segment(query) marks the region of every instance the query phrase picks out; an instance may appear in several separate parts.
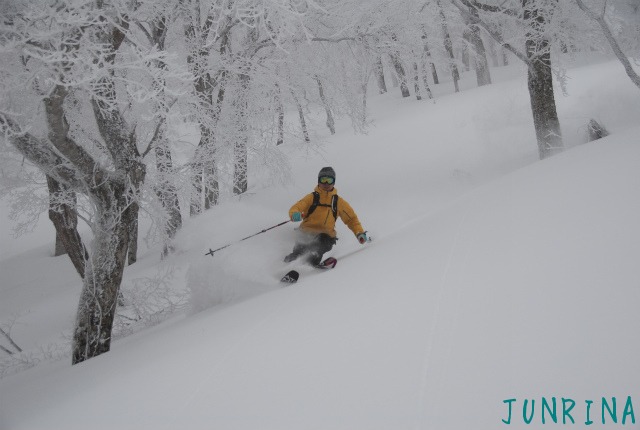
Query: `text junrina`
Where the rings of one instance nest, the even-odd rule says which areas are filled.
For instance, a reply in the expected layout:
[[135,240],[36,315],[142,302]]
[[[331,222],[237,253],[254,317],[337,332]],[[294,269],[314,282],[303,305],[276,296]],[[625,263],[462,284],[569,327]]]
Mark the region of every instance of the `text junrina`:
[[520,421],[521,416],[523,424],[531,424],[535,421],[544,424],[556,423],[567,424],[576,424],[576,420],[584,420],[584,425],[601,424],[619,424],[623,425],[636,423],[635,413],[631,396],[627,396],[625,400],[620,401],[615,397],[608,398],[602,397],[600,402],[592,400],[584,400],[584,404],[581,408],[576,401],[570,398],[543,397],[539,399],[529,399],[519,400],[515,398],[503,400],[503,403],[507,405],[506,418],[501,419],[503,423],[509,425]]

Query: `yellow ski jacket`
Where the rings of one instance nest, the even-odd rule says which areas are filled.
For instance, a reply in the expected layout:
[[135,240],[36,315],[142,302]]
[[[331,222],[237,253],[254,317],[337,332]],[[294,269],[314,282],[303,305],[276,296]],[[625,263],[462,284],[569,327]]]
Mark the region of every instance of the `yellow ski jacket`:
[[[315,190],[320,196],[318,205],[311,215],[307,217],[307,213],[313,202],[313,193],[308,194],[292,206],[289,211],[289,218],[296,212],[301,212],[303,215],[303,220],[301,224],[300,229],[306,232],[318,234],[325,233],[335,238],[337,234],[335,230],[335,226],[336,220],[331,209],[332,197],[338,193],[335,187],[330,191],[323,191],[317,185]],[[356,236],[364,231],[364,230],[356,214],[350,204],[340,196],[337,205],[339,217]]]

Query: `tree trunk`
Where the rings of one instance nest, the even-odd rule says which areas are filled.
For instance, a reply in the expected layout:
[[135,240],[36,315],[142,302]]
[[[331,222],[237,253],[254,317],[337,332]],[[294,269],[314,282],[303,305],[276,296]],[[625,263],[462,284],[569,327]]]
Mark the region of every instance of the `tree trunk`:
[[275,84],[276,92],[275,101],[276,105],[277,117],[278,115],[277,124],[277,140],[276,145],[280,145],[284,143],[284,109],[280,87],[277,83]]
[[429,99],[433,99],[433,95],[427,78],[427,74],[426,65],[424,61],[422,61],[422,78],[423,82],[427,95]]
[[298,111],[299,114],[299,118],[304,139],[305,143],[310,143],[310,138],[304,114],[303,109],[297,97],[293,91],[294,90],[291,90],[291,94]]
[[[184,27],[189,50],[187,57],[187,63],[194,76],[194,92],[198,102],[197,117],[200,127],[201,137],[192,162],[192,184],[190,210],[191,217],[217,204],[219,195],[219,184],[217,178],[215,133],[225,95],[225,90],[227,71],[222,71],[218,80],[214,79],[206,66],[208,60],[209,52],[205,42],[201,38],[202,29],[196,30],[195,25],[199,25],[200,18],[198,10],[195,17],[191,17],[196,24],[189,24]],[[227,36],[223,36],[220,40],[219,51],[221,56],[226,56],[229,40]],[[218,90],[217,98],[213,99],[216,86]]]
[[177,232],[182,226],[182,217],[179,204],[178,193],[173,181],[173,171],[172,158],[168,143],[165,134],[165,128],[163,125],[158,140],[155,144],[155,151],[156,167],[158,174],[158,180],[156,186],[156,194],[166,213],[166,219],[164,223],[164,231],[165,235],[164,242],[163,257],[168,255],[170,248],[170,242],[175,236]]
[[530,63],[528,71],[528,86],[539,152],[540,159],[544,159],[563,150],[563,145],[559,121],[557,113],[554,95],[549,41],[538,32],[546,26],[547,18],[538,9],[529,7],[532,0],[522,0],[524,11],[524,18],[530,28],[525,43],[526,53]]
[[[110,350],[111,334],[127,252],[135,258],[132,234],[137,227],[139,191],[146,177],[146,169],[137,150],[134,128],[128,125],[123,115],[117,108],[116,86],[113,67],[98,81],[98,97],[92,99],[93,112],[99,133],[112,158],[116,174],[107,181],[94,183],[89,186],[88,193],[96,209],[93,252],[88,262],[79,304],[73,339],[72,361],[74,365]],[[126,23],[120,23],[120,27],[113,27],[112,31],[103,33],[104,41],[112,47],[110,55],[105,56],[105,64],[112,66],[115,62],[115,55],[125,37],[121,29],[126,28]]]
[[67,252],[65,248],[65,246],[63,242],[63,238],[56,232],[55,238],[54,253],[54,257],[65,255]]
[[[477,81],[477,85],[480,86],[491,84],[491,80],[490,71],[487,58],[485,46],[480,34],[480,28],[475,23],[468,23],[469,31],[469,41],[472,45]],[[469,8],[472,16],[479,19],[478,9],[471,7],[473,8]]]
[[103,184],[92,198],[96,201],[98,210],[95,223],[95,234],[93,252],[88,262],[79,304],[73,338],[72,364],[76,364],[109,351],[118,295],[124,269],[129,239],[130,226],[134,221],[135,216],[131,209],[124,184]]
[[449,33],[448,28],[446,17],[440,0],[437,0],[437,4],[439,11],[444,40],[445,49],[450,59],[450,68],[452,75],[454,86],[455,92],[459,92],[459,86],[458,82],[460,77],[457,66],[455,62],[455,58],[453,50],[453,46],[451,38]]
[[[216,156],[217,150],[214,135],[213,127],[200,123],[200,130],[201,136],[198,146],[195,151],[191,165],[191,197],[190,212],[191,216],[195,216],[205,210],[209,209],[217,204],[219,195],[219,184],[217,179]],[[217,122],[217,118],[215,115],[211,120]]]
[[[216,159],[216,146],[213,127],[203,121],[200,125],[201,138],[194,154],[192,165],[192,186],[190,212],[192,216],[196,215],[209,208],[217,204],[219,192],[219,186],[217,178]],[[217,115],[213,115],[209,120],[217,123]]]
[[489,39],[488,42],[489,55],[491,59],[492,63],[494,67],[500,67],[502,64],[499,62],[497,53],[496,49],[496,45],[493,39]]
[[435,85],[437,85],[439,84],[439,80],[436,68],[434,63],[432,61],[430,64],[433,80]]
[[393,88],[397,88],[399,86],[399,82],[397,72],[395,71],[395,67],[393,67],[393,62],[391,58],[390,59],[392,67],[392,71],[391,76],[392,84]]
[[367,93],[368,83],[368,78],[362,83],[361,87],[362,97],[362,110],[360,120],[360,124],[359,126],[363,128],[366,127],[367,115],[367,97],[368,91]]
[[[182,219],[177,191],[174,181],[174,173],[171,152],[167,136],[167,119],[169,112],[168,99],[166,95],[166,82],[162,79],[153,81],[154,88],[160,95],[160,101],[155,105],[159,116],[159,122],[156,135],[150,144],[154,149],[157,174],[157,181],[154,188],[160,202],[165,211],[163,247],[162,257],[166,257],[171,249],[170,242],[182,225]],[[165,51],[165,45],[167,30],[165,17],[160,17],[151,23],[151,42],[161,51]],[[156,60],[156,66],[162,70],[167,70],[169,66],[162,60]]]
[[470,39],[471,38],[469,29],[465,29],[463,32],[462,39],[463,39],[462,46],[461,60],[465,71],[470,71],[470,59],[469,50],[470,52],[469,45],[471,44]]
[[238,195],[247,191],[248,187],[248,152],[249,130],[248,124],[249,120],[248,103],[248,96],[250,81],[250,77],[248,73],[242,73],[239,77],[240,88],[236,97],[236,105],[238,125],[238,130],[234,146],[234,194]]
[[413,65],[414,77],[414,88],[417,101],[418,100],[422,100],[422,97],[419,82],[420,80],[419,75],[419,71],[417,62],[414,61]]
[[427,40],[427,35],[426,30],[423,29],[422,36],[423,43],[424,49],[422,62],[423,74],[423,78],[426,82],[426,64],[428,61],[431,71],[434,85],[438,85],[439,81],[436,68],[431,56],[429,46]]
[[315,79],[317,83],[319,92],[320,99],[324,106],[327,118],[326,120],[326,124],[330,131],[331,135],[335,135],[335,124],[333,116],[327,100],[324,94],[324,90],[320,79],[316,75]]
[[380,94],[383,94],[387,92],[386,82],[384,75],[384,69],[381,56],[378,56],[374,67],[375,72],[379,91]]
[[195,216],[201,213],[204,209],[203,192],[203,165],[199,162],[196,148],[196,155],[194,155],[194,160],[191,165],[191,178],[190,207],[190,216]]
[[389,56],[395,69],[399,80],[402,97],[409,97],[410,93],[407,84],[407,80],[405,71],[403,66],[399,58],[399,54],[393,54]]
[[137,202],[133,202],[130,207],[131,217],[131,222],[129,226],[129,230],[128,235],[129,241],[127,253],[127,265],[131,265],[137,262],[138,242],[139,213],[139,205]]
[[[77,230],[78,217],[75,206],[76,198],[75,192],[71,191],[68,187],[47,175],[47,182],[50,196],[49,217],[53,224],[56,230],[56,256],[67,254],[79,275],[82,279],[85,274],[85,263],[88,258],[88,254],[83,242]],[[58,252],[59,244],[62,248],[62,253]]]

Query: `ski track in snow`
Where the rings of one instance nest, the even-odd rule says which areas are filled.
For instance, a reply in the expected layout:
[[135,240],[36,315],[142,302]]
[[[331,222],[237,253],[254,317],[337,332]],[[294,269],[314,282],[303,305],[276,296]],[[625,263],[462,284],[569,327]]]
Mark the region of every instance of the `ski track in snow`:
[[[452,347],[452,340],[457,329],[460,310],[460,303],[463,291],[462,287],[455,282],[449,283],[454,261],[460,261],[462,267],[466,266],[470,253],[470,245],[472,241],[472,235],[477,222],[469,226],[470,216],[479,207],[479,197],[474,197],[473,201],[468,205],[456,227],[454,235],[443,272],[438,287],[438,292],[434,312],[429,325],[428,338],[423,354],[424,358],[420,381],[420,386],[417,407],[419,414],[419,421],[416,427],[417,430],[429,428],[427,421],[429,410],[439,410],[438,397],[428,403],[427,396],[430,381],[437,387],[441,387],[447,371],[445,366],[437,376],[432,376],[431,364],[434,357],[435,345],[441,337],[444,341],[444,345],[438,349],[444,364],[449,363]],[[445,308],[454,311],[449,318],[442,313]],[[447,288],[448,283],[452,285],[452,289]],[[447,300],[447,296],[452,296],[453,299]],[[465,241],[463,237],[470,237]],[[424,219],[428,222],[429,216]]]

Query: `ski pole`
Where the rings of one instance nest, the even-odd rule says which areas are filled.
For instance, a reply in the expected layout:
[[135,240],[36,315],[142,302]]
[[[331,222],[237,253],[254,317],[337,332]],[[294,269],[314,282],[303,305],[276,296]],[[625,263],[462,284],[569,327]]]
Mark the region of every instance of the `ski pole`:
[[209,249],[209,252],[204,254],[206,255],[210,255],[213,257],[215,252],[219,251],[228,247],[236,243],[238,243],[258,235],[266,232],[273,229],[291,222],[291,220],[287,220],[271,227],[261,230],[261,231],[246,237],[236,242],[230,243],[226,245],[215,250]]

